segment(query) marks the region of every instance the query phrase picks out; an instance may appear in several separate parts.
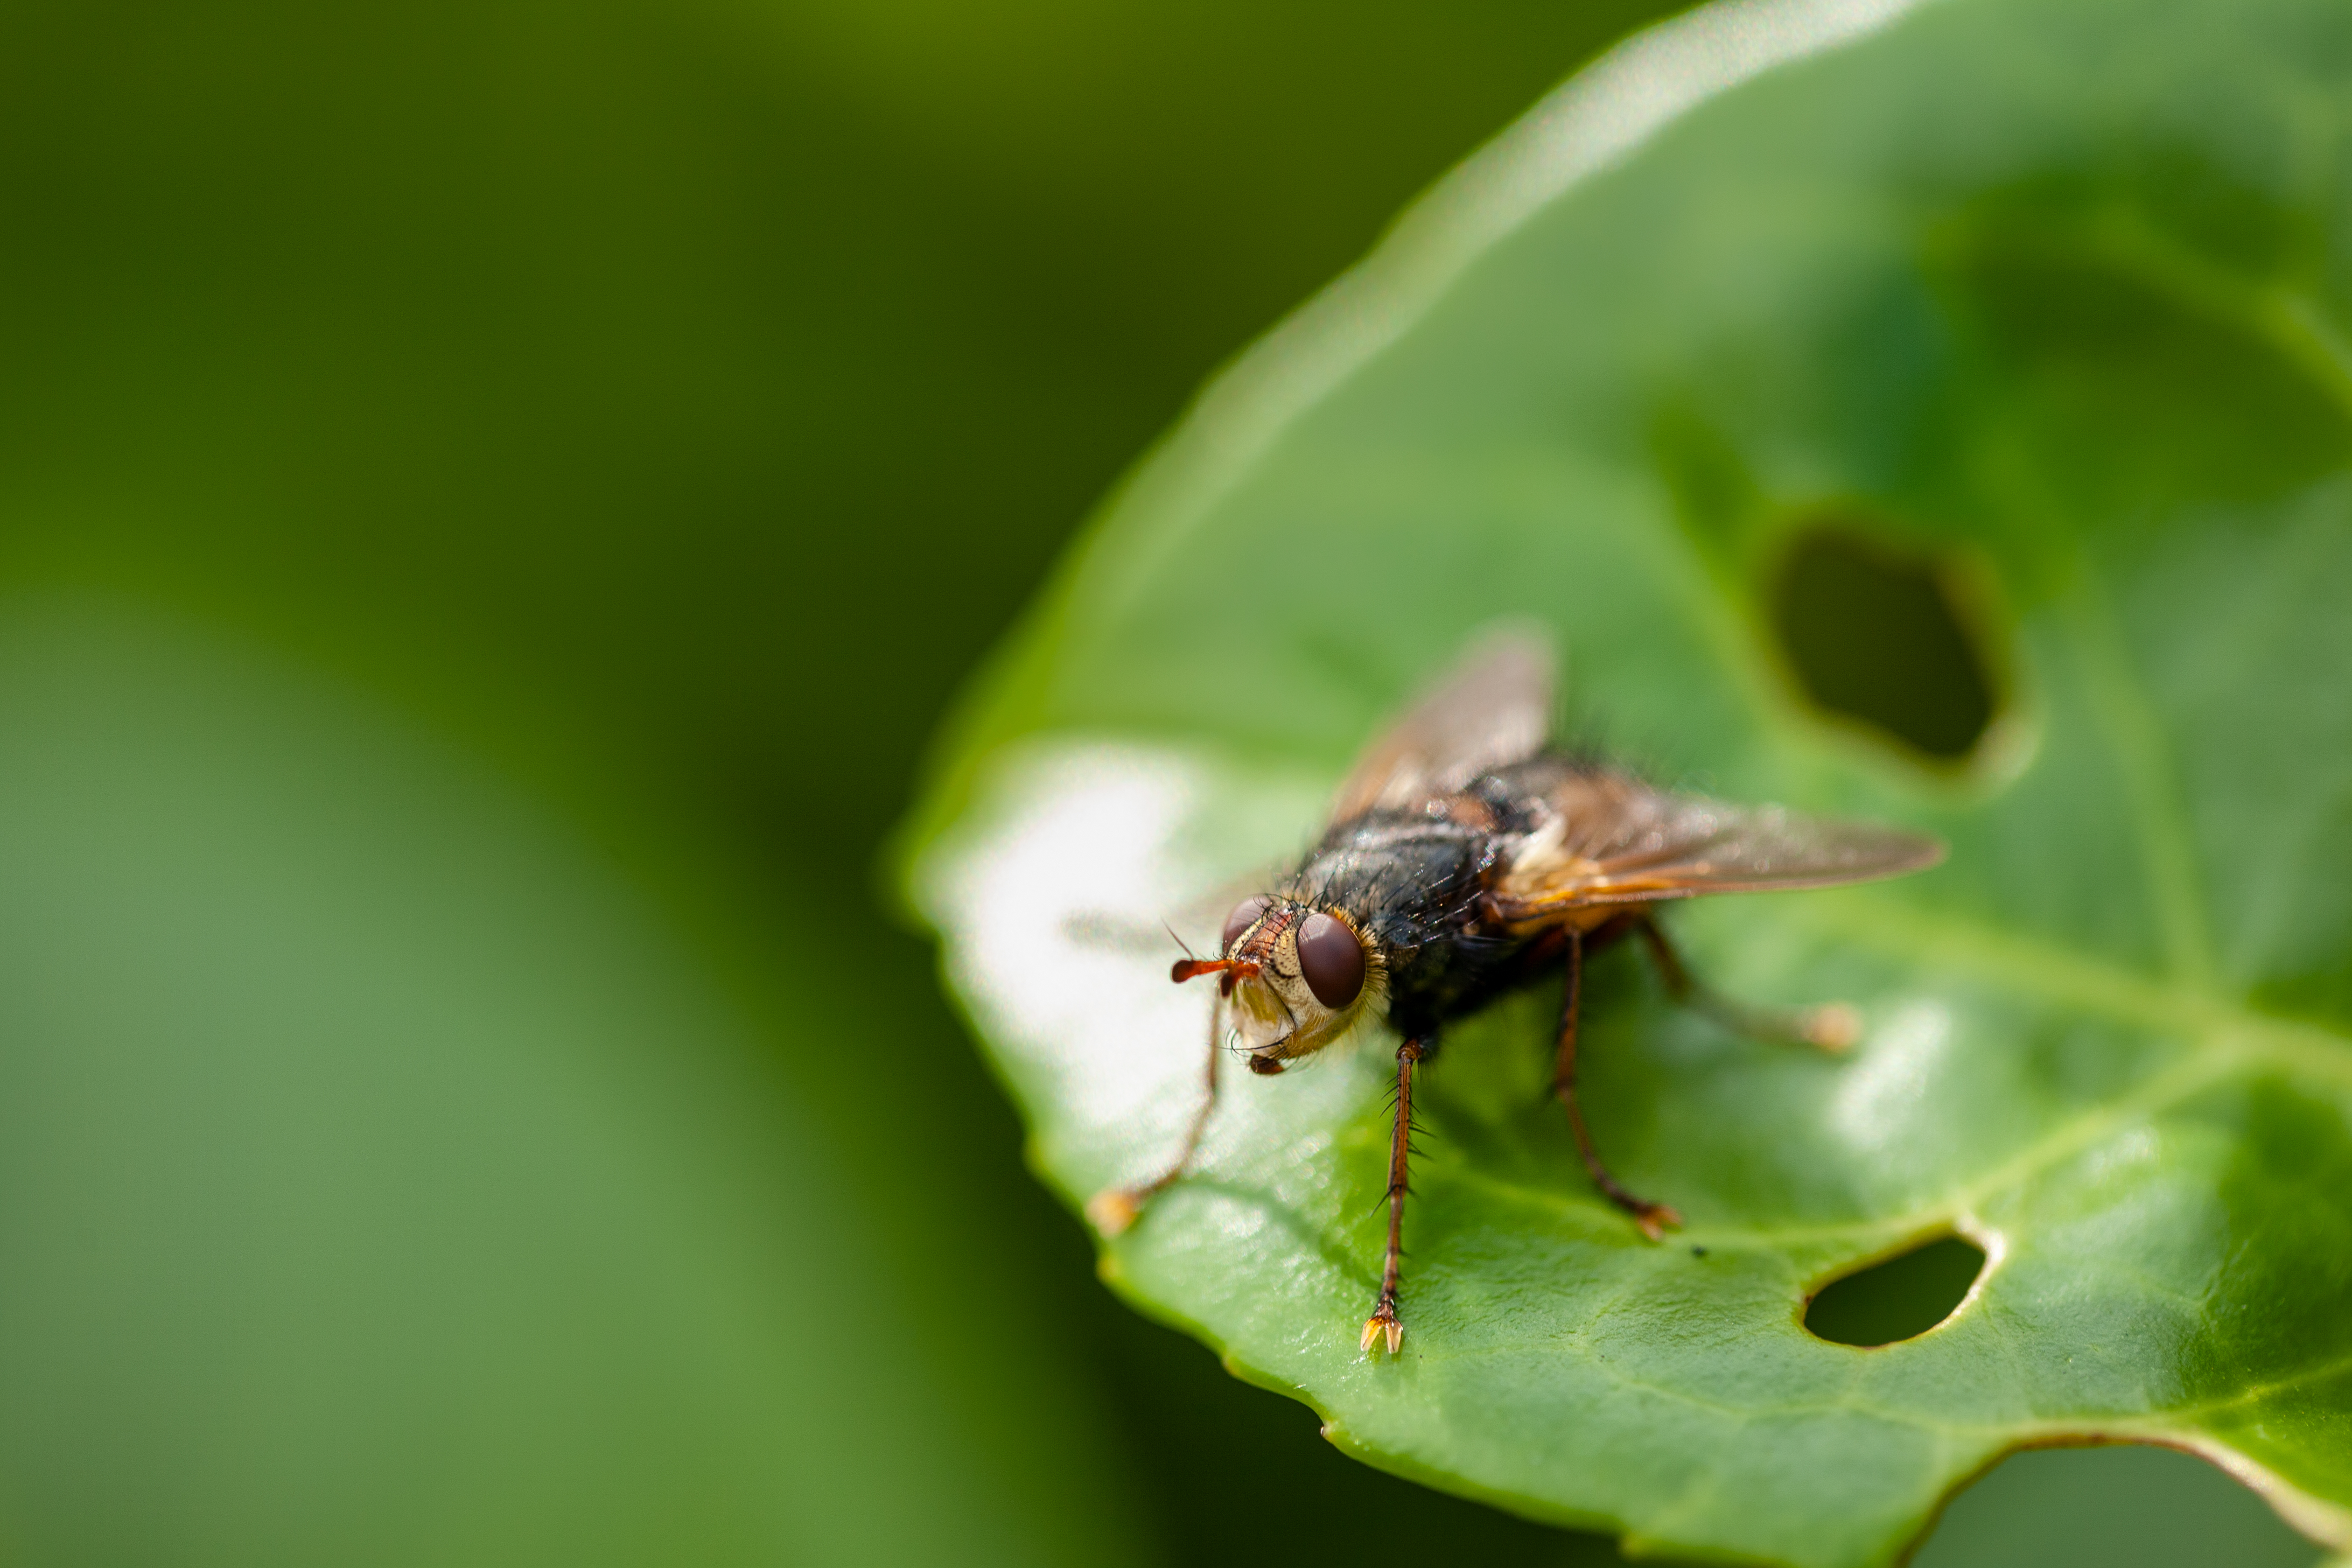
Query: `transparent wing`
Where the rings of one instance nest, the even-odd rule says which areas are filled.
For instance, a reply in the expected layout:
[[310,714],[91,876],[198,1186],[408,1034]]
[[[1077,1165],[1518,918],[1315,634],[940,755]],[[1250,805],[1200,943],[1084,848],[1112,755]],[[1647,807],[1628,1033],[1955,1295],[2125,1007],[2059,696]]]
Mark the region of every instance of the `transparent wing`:
[[1553,662],[1549,645],[1536,634],[1516,629],[1491,632],[1478,640],[1452,671],[1426,693],[1360,758],[1335,798],[1331,818],[1339,822],[1376,808],[1412,809],[1428,799],[1457,791],[1486,772],[1532,756],[1548,740],[1552,704]]
[[1944,845],[1931,837],[1873,824],[1807,818],[1773,806],[1746,807],[1654,790],[1625,775],[1597,771],[1573,776],[1552,793],[1558,814],[1518,851],[1492,894],[1497,912],[1506,923],[1533,922],[1576,908],[1637,903],[1718,893],[1819,888],[1884,879],[1926,868],[1944,858]]

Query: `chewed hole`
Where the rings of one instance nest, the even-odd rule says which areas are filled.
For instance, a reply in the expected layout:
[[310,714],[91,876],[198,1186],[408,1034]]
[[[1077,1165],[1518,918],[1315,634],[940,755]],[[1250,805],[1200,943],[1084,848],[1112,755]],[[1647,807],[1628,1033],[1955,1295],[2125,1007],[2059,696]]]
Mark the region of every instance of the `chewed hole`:
[[1885,543],[1843,518],[1830,516],[1809,526],[1785,554],[1772,596],[1773,628],[1805,693],[1821,707],[1874,728],[1933,760],[1956,762],[1971,752],[1995,716],[1994,684],[1952,594],[1951,573],[1934,560]]
[[1812,1296],[1804,1317],[1805,1327],[1818,1338],[1852,1346],[1874,1347],[1908,1340],[1933,1329],[1952,1315],[1983,1269],[1988,1257],[1983,1249],[1962,1237],[1948,1235],[1834,1280]]
[[2205,1459],[2165,1448],[2127,1446],[2029,1450],[2011,1456],[1957,1496],[1911,1563],[1917,1568],[2313,1568],[2322,1551],[2298,1535],[2252,1491]]

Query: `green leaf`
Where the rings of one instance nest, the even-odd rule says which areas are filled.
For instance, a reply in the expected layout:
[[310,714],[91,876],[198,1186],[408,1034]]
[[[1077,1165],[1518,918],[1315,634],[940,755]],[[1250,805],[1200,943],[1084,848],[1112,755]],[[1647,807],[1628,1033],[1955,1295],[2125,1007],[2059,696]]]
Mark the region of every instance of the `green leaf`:
[[[1387,1468],[1542,1517],[1623,1531],[1633,1549],[1823,1565],[1888,1561],[1968,1477],[2018,1446],[2117,1439],[2180,1445],[2221,1461],[2317,1539],[2352,1532],[2352,15],[2328,4],[1949,0],[1898,16],[1874,6],[1749,6],[1707,12],[1621,48],[1436,191],[1370,261],[1243,361],[1126,488],[964,716],[918,826],[914,895],[944,935],[950,979],[1031,1121],[1038,1167],[1074,1203],[1169,1158],[1197,1100],[1204,1000],[1168,984],[1162,921],[1213,944],[1221,892],[1297,852],[1354,748],[1484,622],[1532,616],[1559,640],[1578,714],[1670,783],[1936,830],[1953,846],[1944,868],[1878,889],[1698,903],[1675,916],[1683,942],[1717,987],[1760,1002],[1853,1001],[1867,1035],[1846,1061],[1744,1042],[1665,1004],[1630,952],[1593,966],[1587,1109],[1621,1176],[1682,1210],[1687,1230],[1655,1247],[1595,1196],[1545,1089],[1550,997],[1526,996],[1454,1030],[1424,1079],[1401,1359],[1358,1352],[1381,1264],[1389,1055],[1380,1041],[1226,1092],[1197,1168],[1104,1254],[1105,1273],[1140,1305],[1221,1346],[1238,1373],[1311,1402],[1341,1446]],[[1843,677],[1786,629],[1805,539],[1927,583],[1951,604],[1998,711],[1965,762],[1923,755],[1869,689],[1929,679],[1928,636],[1849,603]],[[1958,1313],[1918,1338],[1866,1350],[1807,1332],[1807,1296],[1861,1266],[1958,1231],[1990,1258]],[[1969,702],[1915,691],[1931,744]]]

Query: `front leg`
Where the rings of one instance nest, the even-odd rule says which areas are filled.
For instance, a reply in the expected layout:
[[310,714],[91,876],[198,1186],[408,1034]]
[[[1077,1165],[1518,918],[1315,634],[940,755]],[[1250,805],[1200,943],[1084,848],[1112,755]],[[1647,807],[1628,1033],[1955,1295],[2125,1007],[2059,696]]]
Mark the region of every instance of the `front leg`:
[[1155,1179],[1129,1187],[1106,1189],[1087,1203],[1086,1215],[1104,1237],[1117,1237],[1132,1226],[1153,1197],[1189,1172],[1197,1154],[1218,1099],[1220,1059],[1223,1049],[1223,997],[1212,999],[1205,1072],[1205,1090],[1177,1157]]
[[1360,1349],[1368,1353],[1383,1336],[1390,1354],[1400,1353],[1403,1329],[1397,1311],[1401,1280],[1402,1222],[1408,1191],[1412,1074],[1433,1040],[1425,1036],[1405,1039],[1397,1051],[1397,1087],[1388,1193],[1390,1215],[1383,1279],[1375,1312],[1363,1327]]

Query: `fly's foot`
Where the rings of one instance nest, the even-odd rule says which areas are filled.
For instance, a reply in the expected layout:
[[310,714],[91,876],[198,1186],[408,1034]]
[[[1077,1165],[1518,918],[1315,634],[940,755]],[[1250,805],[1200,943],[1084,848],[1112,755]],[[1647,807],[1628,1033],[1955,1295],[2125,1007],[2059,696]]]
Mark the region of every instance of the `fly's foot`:
[[1681,1227],[1683,1221],[1678,1212],[1667,1205],[1644,1202],[1628,1210],[1637,1226],[1652,1242],[1662,1240],[1664,1230]]
[[1096,1194],[1085,1206],[1086,1216],[1099,1233],[1107,1237],[1115,1237],[1129,1229],[1141,1215],[1148,1194],[1133,1188],[1108,1188]]
[[1388,1352],[1392,1355],[1400,1353],[1404,1330],[1399,1319],[1393,1297],[1384,1293],[1372,1316],[1364,1325],[1359,1347],[1362,1352],[1370,1353],[1384,1336]]
[[1863,1021],[1858,1009],[1841,1001],[1804,1009],[1798,1016],[1798,1034],[1802,1041],[1826,1052],[1842,1054],[1858,1042],[1863,1033]]

